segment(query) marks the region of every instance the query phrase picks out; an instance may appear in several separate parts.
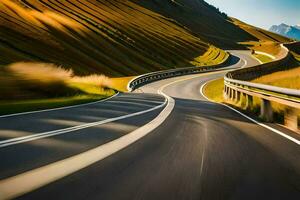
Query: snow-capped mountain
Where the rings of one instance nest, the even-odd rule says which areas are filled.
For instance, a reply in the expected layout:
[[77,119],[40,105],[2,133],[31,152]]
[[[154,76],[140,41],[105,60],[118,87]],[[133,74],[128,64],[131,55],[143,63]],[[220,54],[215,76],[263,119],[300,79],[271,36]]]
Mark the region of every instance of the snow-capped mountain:
[[284,36],[288,36],[287,37],[295,39],[300,40],[300,25],[291,26],[283,23],[279,25],[273,25],[269,30],[276,33],[280,34]]

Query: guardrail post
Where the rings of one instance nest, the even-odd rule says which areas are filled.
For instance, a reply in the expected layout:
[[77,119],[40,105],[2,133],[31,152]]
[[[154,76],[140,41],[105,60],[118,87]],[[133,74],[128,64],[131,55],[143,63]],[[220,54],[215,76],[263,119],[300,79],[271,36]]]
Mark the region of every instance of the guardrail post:
[[260,117],[267,121],[268,122],[272,122],[273,120],[273,110],[271,104],[272,103],[268,100],[262,99],[261,104],[261,113]]
[[225,85],[224,90],[224,99],[227,100],[228,100],[230,93],[230,88],[229,87]]
[[240,92],[236,90],[236,95],[235,93],[236,99],[236,103],[239,103],[241,99],[241,92]]
[[246,94],[246,109],[248,109],[252,107],[253,105],[253,97],[250,95]]
[[298,129],[298,110],[297,110],[294,108],[290,108],[286,110],[284,114],[284,120],[285,126],[286,126],[290,129],[294,131],[297,131]]
[[229,96],[228,95],[230,101],[232,98],[232,88],[229,88],[229,92],[228,90]]
[[235,90],[231,88],[230,91],[230,100],[233,101],[234,101],[235,97]]
[[227,86],[226,85],[224,86],[223,97],[226,101],[227,99]]

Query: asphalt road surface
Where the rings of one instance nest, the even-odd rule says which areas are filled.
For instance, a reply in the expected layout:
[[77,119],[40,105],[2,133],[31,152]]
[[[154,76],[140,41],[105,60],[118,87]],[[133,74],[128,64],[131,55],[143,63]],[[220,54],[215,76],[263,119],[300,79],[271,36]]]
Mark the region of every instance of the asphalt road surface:
[[[222,105],[207,101],[200,93],[200,87],[208,81],[224,76],[225,71],[211,73],[172,78],[152,83],[141,88],[135,93],[121,94],[107,101],[72,108],[0,118],[0,199],[15,197],[21,199],[73,199],[130,200],[139,199],[160,200],[205,199],[209,200],[222,199],[282,199],[287,200],[300,199],[300,145],[278,134],[251,121]],[[95,156],[94,150],[128,135],[149,123],[153,125],[158,115],[161,123],[150,132],[149,126],[141,130],[149,133],[130,143],[128,138],[122,142],[125,146],[117,151],[92,160],[86,159]],[[246,51],[232,51],[243,60],[231,67],[248,67],[258,63]],[[271,126],[298,140],[300,139],[298,135],[276,125]],[[164,96],[156,93],[160,90],[174,101],[173,107],[166,102]],[[44,182],[51,173],[58,174],[55,178]],[[168,116],[163,117],[167,107],[172,108]],[[69,158],[75,159],[80,154],[80,162],[71,162]],[[33,173],[40,169],[45,170],[37,176]],[[5,186],[10,188],[10,194],[6,193]],[[20,188],[28,188],[17,193]],[[36,182],[34,187],[30,182]],[[56,168],[52,168],[54,163]]]

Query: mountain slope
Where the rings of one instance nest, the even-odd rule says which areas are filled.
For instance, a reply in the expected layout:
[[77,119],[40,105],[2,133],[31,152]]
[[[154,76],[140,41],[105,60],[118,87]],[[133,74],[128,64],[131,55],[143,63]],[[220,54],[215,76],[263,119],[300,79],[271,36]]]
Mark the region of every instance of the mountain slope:
[[253,26],[243,22],[237,19],[233,18],[232,19],[234,24],[244,30],[250,34],[254,37],[261,41],[268,41],[280,43],[290,42],[292,41],[291,39],[281,35]]
[[[205,61],[207,52],[215,51],[213,55],[225,57],[223,51],[212,46],[226,49],[246,48],[239,42],[248,41],[259,41],[261,37],[249,33],[254,27],[244,30],[224,14],[214,7],[201,0],[96,0],[39,0],[5,0],[0,2],[0,65],[6,65],[14,62],[26,61],[50,62],[68,69],[72,69],[76,75],[82,75],[94,73],[102,73],[109,76],[137,75],[148,72],[166,69],[196,65],[212,64],[223,59],[208,56],[211,60]],[[289,41],[285,38],[272,33],[264,33],[264,35],[273,35],[266,38],[271,40],[276,37],[275,41]]]
[[291,38],[295,39],[300,40],[300,26],[290,26],[286,24],[283,23],[279,25],[274,25],[270,28],[270,32],[271,31],[278,34]]
[[243,48],[239,45],[237,43],[242,41],[257,40],[257,39],[245,31],[241,29],[231,22],[230,18],[227,17],[226,14],[219,12],[219,10],[202,0],[173,0],[175,1],[167,0],[132,0],[136,3],[149,9],[159,13],[162,15],[174,20],[183,26],[187,28],[194,34],[202,39],[202,40],[215,45],[221,48],[229,49],[232,48]]
[[72,67],[75,72],[79,74],[92,73],[96,72],[114,76],[139,74],[151,71],[166,69],[171,67],[187,65],[190,60],[203,54],[207,51],[209,46],[183,28],[169,21],[162,16],[135,4],[129,1],[116,0],[112,2],[103,0],[97,1],[88,0],[82,1],[77,0],[55,1],[46,0],[40,1],[33,0],[11,1],[0,1],[0,48],[1,52],[0,59],[1,64],[7,64],[18,61],[29,60],[52,62],[68,67]]

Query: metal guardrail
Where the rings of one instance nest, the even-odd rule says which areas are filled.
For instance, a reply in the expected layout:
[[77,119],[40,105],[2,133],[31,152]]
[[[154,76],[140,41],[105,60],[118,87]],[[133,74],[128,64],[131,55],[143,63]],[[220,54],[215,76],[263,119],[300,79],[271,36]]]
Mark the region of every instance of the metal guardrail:
[[145,74],[137,77],[130,81],[127,86],[128,91],[132,91],[136,89],[137,88],[149,83],[167,78],[175,77],[185,75],[186,75],[209,72],[215,71],[222,70],[222,68],[226,67],[226,64],[232,59],[232,55],[229,54],[229,58],[222,63],[217,65],[207,66],[197,67],[193,67],[174,69],[161,71]]
[[262,84],[250,82],[247,80],[252,80],[261,76],[265,74],[269,74],[273,71],[278,71],[278,65],[284,64],[285,63],[289,60],[291,55],[290,54],[288,49],[282,45],[281,44],[282,52],[283,52],[281,57],[276,60],[272,62],[248,68],[239,69],[234,71],[229,72],[225,75],[224,82],[225,80],[225,85],[229,86],[231,85],[236,86],[240,86],[263,90],[270,92],[293,97],[300,97],[300,91],[298,90],[279,87]]
[[236,102],[240,101],[241,95],[245,95],[247,102],[247,106],[253,102],[253,97],[257,97],[262,99],[261,110],[261,117],[268,121],[273,121],[273,112],[272,107],[270,102],[273,101],[290,107],[285,114],[285,122],[290,128],[294,130],[298,130],[298,112],[299,111],[295,110],[300,108],[300,90],[292,89],[285,88],[262,84],[250,82],[249,81],[264,75],[272,73],[280,70],[279,66],[288,62],[291,57],[289,50],[281,44],[281,49],[280,56],[275,61],[268,63],[248,68],[241,69],[229,72],[225,76],[224,81],[225,87],[224,91],[224,95],[226,99],[230,99]]
[[[285,88],[268,85],[263,84],[255,83],[244,81],[229,79],[230,78],[224,77],[225,85],[230,86],[230,84],[234,84],[236,86],[241,86],[256,89],[267,91],[273,93],[277,93],[271,95],[278,96],[276,94],[300,98],[300,90],[292,89]],[[250,88],[249,90],[251,90]],[[299,102],[300,104],[300,101]]]

